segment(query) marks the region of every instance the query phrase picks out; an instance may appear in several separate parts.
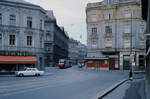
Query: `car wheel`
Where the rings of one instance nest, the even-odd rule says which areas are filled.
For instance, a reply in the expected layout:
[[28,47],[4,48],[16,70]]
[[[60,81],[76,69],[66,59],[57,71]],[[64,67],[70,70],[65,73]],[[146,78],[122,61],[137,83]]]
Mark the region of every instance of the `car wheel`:
[[23,77],[24,76],[21,72],[21,74],[19,74],[19,77]]
[[40,74],[35,74],[35,76],[40,76]]

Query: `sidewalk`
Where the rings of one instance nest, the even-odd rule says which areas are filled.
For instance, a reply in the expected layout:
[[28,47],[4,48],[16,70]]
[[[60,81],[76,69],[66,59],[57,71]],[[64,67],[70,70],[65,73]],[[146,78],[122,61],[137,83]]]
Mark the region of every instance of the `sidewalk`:
[[146,99],[145,90],[144,92],[145,88],[145,79],[135,79],[132,81],[128,81],[126,82],[111,93],[104,97],[103,99]]

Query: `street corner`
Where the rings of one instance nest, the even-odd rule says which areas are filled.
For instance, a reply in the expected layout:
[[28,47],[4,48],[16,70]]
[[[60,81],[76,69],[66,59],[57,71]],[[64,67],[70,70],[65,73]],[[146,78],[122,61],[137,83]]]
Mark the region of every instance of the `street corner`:
[[104,97],[103,99],[124,99],[125,95],[126,92],[129,87],[130,89],[130,83],[127,81],[121,85],[113,91]]
[[124,83],[117,88],[109,94],[104,97],[103,99],[146,99],[145,96],[145,90],[144,92],[145,88],[145,80],[141,79],[132,79],[134,80],[129,80]]

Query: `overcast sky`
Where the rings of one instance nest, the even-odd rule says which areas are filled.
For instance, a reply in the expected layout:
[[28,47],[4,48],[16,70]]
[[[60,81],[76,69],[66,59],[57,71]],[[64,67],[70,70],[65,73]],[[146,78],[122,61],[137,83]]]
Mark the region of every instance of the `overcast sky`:
[[[86,4],[90,2],[94,2],[103,1],[101,0],[24,0],[27,1],[31,3],[40,5],[42,7],[47,10],[53,10],[55,16],[57,20],[58,25],[60,26],[64,26],[65,30],[68,32],[69,36],[70,37],[71,37],[82,42],[82,43],[86,44],[87,37],[86,26],[86,16],[85,18],[86,13],[85,12]],[[82,39],[81,40],[80,35],[82,35]]]

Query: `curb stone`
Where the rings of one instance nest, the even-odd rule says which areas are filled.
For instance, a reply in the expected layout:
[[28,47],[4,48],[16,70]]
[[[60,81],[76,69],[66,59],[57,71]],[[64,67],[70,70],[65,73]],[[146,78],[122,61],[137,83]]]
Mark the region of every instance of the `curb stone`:
[[106,89],[101,91],[95,96],[94,96],[91,98],[89,99],[101,99],[110,93],[118,87],[127,81],[129,80],[127,79],[123,79],[125,80],[122,80],[114,85]]

